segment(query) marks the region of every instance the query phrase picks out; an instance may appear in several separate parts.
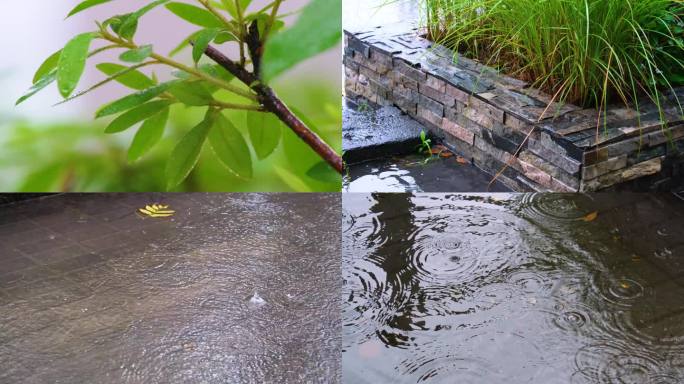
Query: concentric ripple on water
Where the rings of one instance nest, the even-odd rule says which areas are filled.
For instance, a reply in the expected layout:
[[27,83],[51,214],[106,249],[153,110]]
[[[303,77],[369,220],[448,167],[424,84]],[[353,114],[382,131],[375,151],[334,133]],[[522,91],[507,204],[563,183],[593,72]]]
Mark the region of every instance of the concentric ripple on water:
[[588,213],[599,211],[591,195],[531,195],[486,197],[430,194],[426,195],[357,195],[344,198],[343,270],[345,307],[343,312],[344,382],[353,383],[395,382],[400,383],[506,383],[529,382],[560,383],[684,383],[684,325],[683,283],[655,269],[644,269],[645,260],[633,261],[629,244],[613,241],[610,227],[601,223],[610,220],[607,213],[601,213],[603,220],[585,220]]

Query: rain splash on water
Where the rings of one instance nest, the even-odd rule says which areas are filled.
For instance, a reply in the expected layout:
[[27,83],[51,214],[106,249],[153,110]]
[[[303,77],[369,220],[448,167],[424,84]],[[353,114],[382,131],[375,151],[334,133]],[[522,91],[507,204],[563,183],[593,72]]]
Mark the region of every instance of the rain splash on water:
[[667,234],[684,233],[684,203],[670,195],[586,195],[532,194],[526,195],[348,194],[343,197],[343,375],[345,382],[452,383],[497,383],[514,382],[573,383],[682,383],[684,376],[684,238]]

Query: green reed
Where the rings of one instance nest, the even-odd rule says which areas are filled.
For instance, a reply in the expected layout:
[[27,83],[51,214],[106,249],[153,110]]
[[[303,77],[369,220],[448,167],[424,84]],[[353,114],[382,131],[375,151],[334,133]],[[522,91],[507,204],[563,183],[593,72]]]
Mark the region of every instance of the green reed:
[[644,94],[660,107],[663,94],[673,90],[684,73],[684,46],[682,42],[682,13],[683,1],[661,0],[422,0],[426,30],[429,38],[516,77],[557,96],[557,100],[601,108],[613,101],[635,102]]

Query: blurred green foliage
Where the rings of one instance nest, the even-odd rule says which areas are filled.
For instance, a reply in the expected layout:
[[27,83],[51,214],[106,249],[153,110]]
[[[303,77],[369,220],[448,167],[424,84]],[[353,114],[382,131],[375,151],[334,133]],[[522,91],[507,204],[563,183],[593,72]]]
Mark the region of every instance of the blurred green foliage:
[[[284,0],[276,0],[261,8],[249,0],[222,1],[196,0],[194,4],[164,0],[146,0],[130,13],[113,15],[96,23],[97,29],[80,33],[70,39],[61,50],[49,56],[37,70],[30,89],[17,100],[17,106],[50,85],[55,84],[65,103],[116,81],[129,89],[130,94],[105,104],[96,111],[95,118],[110,120],[103,133],[112,134],[105,142],[100,123],[36,127],[25,123],[11,130],[7,145],[11,149],[0,154],[2,164],[14,174],[3,188],[24,191],[129,191],[144,190],[217,191],[335,191],[340,190],[339,159],[333,152],[340,151],[341,111],[335,83],[309,75],[296,80],[287,77],[281,89],[271,79],[339,44],[341,39],[340,13],[341,0],[312,0],[300,10],[294,25],[286,27],[280,7]],[[165,7],[167,14],[199,27],[167,56],[155,50],[153,44],[135,42],[138,27],[149,20],[142,17],[153,11],[163,12]],[[94,60],[100,61],[94,66],[107,75],[106,79],[85,88],[79,86],[87,64]],[[112,0],[83,0],[66,17],[106,3]],[[149,66],[171,70],[172,79],[160,81],[155,71],[150,76],[140,70]],[[215,48],[225,44],[234,46],[240,58],[223,57]],[[119,63],[102,62],[98,55],[106,51],[118,51]],[[171,57],[185,48],[192,51],[192,64]],[[305,124],[290,123],[292,131],[282,123],[301,119]],[[283,101],[296,116],[278,107]],[[282,100],[277,99],[269,87],[274,85]],[[130,132],[136,125],[138,130],[133,139]],[[161,183],[160,173],[165,175],[166,184]],[[311,148],[320,148],[321,158]],[[269,72],[268,82],[260,76]],[[161,137],[164,141],[155,149]]]
[[[161,191],[166,189],[165,167],[168,157],[178,140],[201,119],[205,112],[205,108],[176,105],[173,109],[165,135],[158,145],[136,162],[128,163],[127,154],[134,132],[123,135],[107,135],[103,133],[106,123],[98,120],[55,124],[38,124],[25,120],[0,121],[0,192],[64,191],[97,192],[123,191],[127,192],[146,191]],[[237,192],[268,191],[339,191],[340,183],[325,183],[307,176],[306,171],[321,161],[319,156],[288,129],[283,129],[283,140],[273,155],[262,161],[254,161],[254,178],[242,179],[226,171],[208,144],[204,146],[198,165],[184,182],[173,191]],[[284,79],[274,87],[281,97],[307,120],[322,138],[336,150],[341,152],[341,107],[338,86],[330,80],[304,77]],[[234,121],[245,121],[245,111],[225,111],[225,116]],[[247,135],[245,124],[236,124],[243,135]]]

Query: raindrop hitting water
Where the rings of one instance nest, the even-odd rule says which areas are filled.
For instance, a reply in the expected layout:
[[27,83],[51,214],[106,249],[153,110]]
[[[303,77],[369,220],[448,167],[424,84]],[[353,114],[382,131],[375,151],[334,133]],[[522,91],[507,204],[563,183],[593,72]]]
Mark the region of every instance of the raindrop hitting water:
[[[668,318],[684,311],[683,288],[670,283],[671,288],[660,288],[671,276],[645,273],[646,255],[637,264],[633,260],[634,249],[624,243],[629,237],[615,241],[617,234],[630,233],[623,227],[612,226],[608,213],[601,213],[601,220],[585,220],[588,213],[600,211],[591,195],[529,195],[493,200],[485,197],[434,195],[366,195],[347,198],[344,203],[343,266],[344,327],[343,340],[345,377],[354,382],[382,382],[390,378],[397,383],[506,382],[585,383],[684,383],[684,354],[681,355],[684,327],[676,326],[682,321]],[[666,308],[665,313],[655,312],[652,308]],[[680,289],[664,296],[665,289]]]
[[264,299],[255,291],[253,295],[249,300],[249,302],[250,306],[255,307],[260,307],[266,304],[266,300]]

